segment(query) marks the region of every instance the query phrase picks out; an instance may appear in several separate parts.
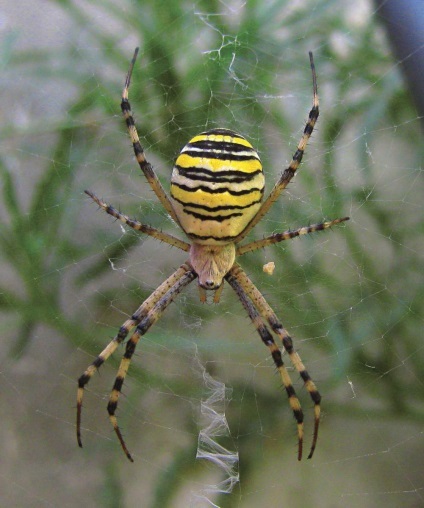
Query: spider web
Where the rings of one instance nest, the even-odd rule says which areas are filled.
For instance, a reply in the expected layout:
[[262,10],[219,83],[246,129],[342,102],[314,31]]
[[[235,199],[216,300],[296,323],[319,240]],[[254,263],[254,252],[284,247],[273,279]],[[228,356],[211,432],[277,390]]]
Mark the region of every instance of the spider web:
[[[170,3],[123,1],[119,4],[21,2],[20,7],[8,1],[0,12],[4,96],[1,153],[3,183],[2,224],[2,447],[1,506],[74,506],[76,497],[89,506],[318,506],[422,506],[424,497],[423,450],[422,239],[421,118],[412,105],[401,78],[402,60],[394,59],[370,1],[351,3],[300,0],[295,2]],[[307,50],[314,51],[322,113],[298,175],[249,239],[349,214],[348,225],[243,256],[241,263],[293,336],[303,361],[323,396],[323,419],[316,453],[312,461],[296,461],[296,427],[271,359],[231,289],[226,287],[219,305],[199,303],[196,285],[192,283],[139,343],[119,401],[118,418],[135,464],[128,463],[108,423],[106,405],[123,348],[92,379],[85,394],[83,416],[83,451],[77,447],[75,436],[76,379],[140,304],[184,259],[184,254],[120,226],[90,203],[82,191],[88,188],[129,215],[183,238],[160,207],[136,164],[119,110],[120,90],[135,45],[142,46],[129,94],[144,148],[166,188],[174,157],[190,137],[208,128],[224,126],[242,133],[258,149],[265,169],[268,191],[296,149],[313,97]],[[292,368],[290,372],[305,412],[306,447],[311,442],[313,423],[311,402]],[[267,275],[261,267],[274,261],[276,271]]]

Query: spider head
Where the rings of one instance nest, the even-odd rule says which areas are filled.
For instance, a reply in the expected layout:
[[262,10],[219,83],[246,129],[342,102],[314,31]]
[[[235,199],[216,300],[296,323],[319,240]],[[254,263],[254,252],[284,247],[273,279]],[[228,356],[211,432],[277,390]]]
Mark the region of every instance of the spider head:
[[216,290],[221,286],[224,277],[233,266],[235,259],[235,245],[231,243],[224,245],[201,245],[193,242],[190,249],[190,263],[197,274],[200,287],[206,290]]

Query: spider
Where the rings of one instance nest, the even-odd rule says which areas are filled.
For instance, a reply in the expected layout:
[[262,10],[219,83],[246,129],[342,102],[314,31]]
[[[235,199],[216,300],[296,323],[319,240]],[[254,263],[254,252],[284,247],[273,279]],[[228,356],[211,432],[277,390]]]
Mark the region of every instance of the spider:
[[236,257],[282,241],[329,228],[350,219],[346,217],[270,235],[262,239],[242,244],[240,243],[265,215],[296,173],[319,115],[316,73],[312,53],[309,54],[313,86],[313,105],[292,161],[282,173],[267,198],[263,201],[264,177],[259,156],[250,143],[242,136],[228,129],[216,128],[195,136],[183,148],[177,158],[172,172],[170,196],[166,193],[152,167],[145,157],[133,118],[128,96],[131,77],[139,49],[136,48],[128,70],[122,96],[121,107],[137,161],[148,182],[165,210],[186,235],[190,242],[183,241],[169,234],[130,218],[104,202],[89,190],[84,192],[107,213],[134,229],[188,253],[188,259],[157,288],[123,324],[114,338],[88,367],[78,380],[76,433],[78,443],[81,448],[81,417],[84,389],[93,375],[124,341],[132,329],[132,334],[125,345],[125,349],[109,399],[107,408],[111,424],[128,459],[133,462],[117,421],[116,412],[119,396],[139,339],[145,334],[182,290],[197,278],[200,301],[206,302],[206,291],[213,291],[213,301],[218,304],[225,281],[232,287],[253,323],[260,337],[269,350],[284,387],[297,424],[298,445],[297,458],[302,459],[304,430],[303,413],[289,374],[282,360],[282,354],[273,337],[272,332],[282,341],[282,345],[294,367],[302,379],[314,405],[314,430],[308,458],[312,457],[317,444],[320,416],[321,396],[294,347],[291,337],[261,293],[236,261]]

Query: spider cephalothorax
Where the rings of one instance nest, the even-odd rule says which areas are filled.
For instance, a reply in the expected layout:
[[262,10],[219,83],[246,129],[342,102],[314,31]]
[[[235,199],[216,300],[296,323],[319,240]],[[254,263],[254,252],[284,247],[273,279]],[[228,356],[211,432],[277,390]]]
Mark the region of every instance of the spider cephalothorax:
[[297,423],[298,435],[298,460],[302,459],[303,441],[303,413],[288,372],[283,363],[281,352],[274,340],[272,333],[279,337],[293,365],[300,376],[314,404],[314,433],[308,458],[312,457],[317,443],[320,415],[320,394],[293,346],[292,339],[260,292],[236,261],[236,257],[288,239],[328,228],[336,224],[346,221],[347,217],[279,233],[248,243],[240,243],[264,216],[294,175],[302,159],[305,148],[318,117],[319,107],[314,62],[310,52],[313,83],[313,105],[302,136],[290,165],[283,171],[267,198],[263,201],[264,177],[259,156],[250,143],[242,136],[228,129],[213,129],[193,137],[182,150],[176,160],[171,180],[171,198],[164,190],[151,165],[147,161],[137,133],[128,99],[128,91],[132,72],[138,51],[137,47],[131,63],[123,91],[121,106],[138,163],[148,182],[166,211],[185,233],[190,242],[184,241],[150,226],[131,219],[101,200],[90,191],[85,191],[101,208],[130,227],[189,253],[188,259],[155,290],[120,328],[117,335],[95,359],[79,378],[77,398],[77,440],[81,447],[81,416],[84,388],[94,374],[133,330],[125,346],[125,350],[108,403],[109,417],[123,449],[129,459],[133,459],[126,445],[117,422],[116,411],[119,395],[138,341],[160,317],[164,310],[187,285],[197,278],[202,302],[206,300],[206,290],[214,291],[214,302],[218,302],[225,280],[233,288],[253,323],[264,344],[268,347],[285,389]]

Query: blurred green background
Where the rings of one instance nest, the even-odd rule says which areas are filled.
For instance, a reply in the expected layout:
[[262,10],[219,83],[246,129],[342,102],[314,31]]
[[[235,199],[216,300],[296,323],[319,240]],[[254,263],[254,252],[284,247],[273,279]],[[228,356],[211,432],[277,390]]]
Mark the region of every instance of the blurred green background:
[[[37,506],[183,507],[194,506],[251,507],[424,506],[423,451],[424,411],[422,251],[422,142],[419,119],[403,84],[399,62],[392,57],[386,38],[369,1],[181,2],[121,0],[117,2],[32,1],[7,2],[0,9],[0,54],[2,91],[0,135],[1,193],[1,343],[2,401],[0,506]],[[143,146],[166,188],[175,156],[190,137],[206,129],[224,125],[241,133],[260,151],[269,189],[294,152],[313,99],[308,50],[314,51],[322,113],[298,175],[251,238],[349,214],[351,221],[343,226],[244,256],[241,262],[295,338],[295,344],[323,396],[323,420],[316,454],[311,461],[296,462],[296,427],[269,354],[228,286],[219,305],[200,305],[195,284],[188,288],[140,343],[121,397],[118,416],[135,463],[128,463],[110,427],[105,409],[121,354],[116,354],[89,383],[83,414],[83,451],[77,447],[75,435],[76,380],[134,310],[184,259],[183,253],[124,229],[95,207],[83,192],[86,187],[137,219],[182,237],[155,200],[135,161],[118,105],[128,63],[137,44],[141,49],[129,93]],[[238,452],[240,480],[229,494],[206,490],[227,478],[218,466],[195,458],[201,424],[200,405],[209,395],[202,368],[228,388],[223,403],[231,435],[218,441],[227,449]],[[306,414],[306,447],[312,436],[312,406],[295,372],[291,373]],[[262,272],[262,265],[271,260],[277,265],[272,277]]]

